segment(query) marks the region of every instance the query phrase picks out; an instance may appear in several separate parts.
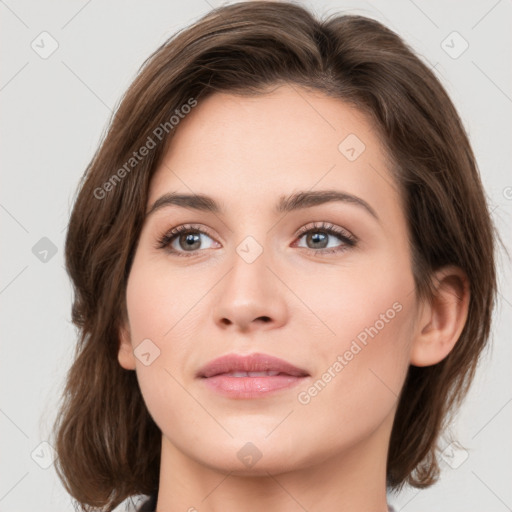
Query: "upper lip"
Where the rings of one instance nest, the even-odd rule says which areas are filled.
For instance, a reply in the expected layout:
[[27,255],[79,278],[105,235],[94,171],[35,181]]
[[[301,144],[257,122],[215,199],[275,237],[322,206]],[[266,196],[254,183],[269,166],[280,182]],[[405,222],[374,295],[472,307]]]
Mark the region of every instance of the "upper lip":
[[310,375],[306,370],[299,368],[284,360],[267,354],[255,353],[245,355],[241,355],[232,353],[222,356],[211,361],[204,366],[198,371],[197,376],[205,378],[236,371],[243,372],[253,372],[276,371],[287,375],[301,377]]

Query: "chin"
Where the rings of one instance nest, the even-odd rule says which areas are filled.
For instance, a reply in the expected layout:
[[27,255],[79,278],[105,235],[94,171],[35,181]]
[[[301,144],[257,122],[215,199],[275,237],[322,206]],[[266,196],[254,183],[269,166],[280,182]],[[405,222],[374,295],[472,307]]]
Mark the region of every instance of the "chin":
[[324,458],[321,453],[312,446],[310,454],[300,452],[296,447],[301,444],[294,443],[289,435],[286,443],[280,439],[265,439],[262,435],[260,441],[257,436],[245,435],[235,438],[223,443],[219,441],[213,450],[211,439],[206,442],[204,447],[196,445],[191,446],[188,455],[200,464],[218,472],[240,476],[265,476],[289,472],[320,463]]

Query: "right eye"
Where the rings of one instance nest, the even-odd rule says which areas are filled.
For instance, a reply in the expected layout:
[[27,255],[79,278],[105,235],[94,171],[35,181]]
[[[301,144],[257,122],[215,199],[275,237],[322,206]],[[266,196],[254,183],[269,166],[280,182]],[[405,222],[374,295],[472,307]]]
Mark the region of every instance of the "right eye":
[[[181,225],[170,230],[164,233],[157,241],[157,248],[166,250],[170,253],[175,255],[188,257],[197,253],[200,248],[202,241],[202,237],[206,237],[212,240],[211,236],[204,230],[191,225]],[[212,246],[203,248],[204,249],[212,248]]]

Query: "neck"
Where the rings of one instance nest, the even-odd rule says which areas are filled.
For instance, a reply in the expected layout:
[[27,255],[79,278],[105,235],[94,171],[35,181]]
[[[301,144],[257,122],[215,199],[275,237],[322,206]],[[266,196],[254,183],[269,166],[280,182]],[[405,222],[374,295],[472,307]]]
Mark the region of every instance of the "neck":
[[284,471],[273,471],[257,463],[250,474],[243,474],[237,469],[209,467],[179,450],[167,437],[162,436],[162,447],[159,489],[156,512],[200,511],[245,512],[299,512],[307,511],[338,512],[387,512],[386,491],[386,468],[387,450],[393,417],[391,416],[370,436],[341,453],[334,453],[320,461],[295,468],[288,468]]

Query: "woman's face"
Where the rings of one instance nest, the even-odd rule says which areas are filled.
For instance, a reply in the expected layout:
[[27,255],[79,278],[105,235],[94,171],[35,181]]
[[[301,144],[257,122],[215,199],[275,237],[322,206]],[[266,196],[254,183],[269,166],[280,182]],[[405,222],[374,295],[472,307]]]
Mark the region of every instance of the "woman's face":
[[[399,394],[408,368],[417,315],[406,223],[398,191],[387,168],[384,151],[370,122],[358,111],[339,100],[294,86],[282,86],[263,96],[244,97],[217,93],[202,101],[174,128],[177,132],[164,159],[151,182],[147,210],[165,194],[185,195],[191,198],[165,202],[146,217],[127,284],[128,324],[122,334],[119,361],[124,368],[135,370],[147,408],[163,434],[163,449],[213,468],[251,473],[307,467],[331,457],[351,453],[356,448],[386,446]],[[305,376],[234,374],[225,366],[221,376],[198,376],[207,363],[226,354],[247,355],[255,353],[277,357],[300,369]],[[159,240],[171,230],[184,225],[189,231],[168,237],[166,247],[159,247]],[[342,199],[320,195],[322,191],[336,192]],[[204,207],[215,201],[216,209]],[[197,201],[203,195],[212,199]]]

